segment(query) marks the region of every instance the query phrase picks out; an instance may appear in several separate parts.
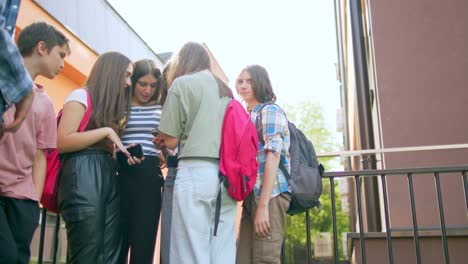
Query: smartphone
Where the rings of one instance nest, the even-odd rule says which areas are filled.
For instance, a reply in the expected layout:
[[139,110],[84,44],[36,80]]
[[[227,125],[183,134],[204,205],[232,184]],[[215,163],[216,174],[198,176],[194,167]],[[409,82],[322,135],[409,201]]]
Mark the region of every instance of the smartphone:
[[127,150],[133,158],[134,157],[135,157],[139,159],[143,158],[144,155],[143,154],[142,146],[139,144],[137,144],[128,148],[127,149]]

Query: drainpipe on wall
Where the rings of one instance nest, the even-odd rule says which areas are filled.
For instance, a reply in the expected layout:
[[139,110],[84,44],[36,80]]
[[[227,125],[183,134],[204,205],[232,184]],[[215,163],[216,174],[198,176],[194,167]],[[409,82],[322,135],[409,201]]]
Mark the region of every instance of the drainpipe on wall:
[[[342,26],[342,0],[335,0],[334,4],[335,12],[335,20],[337,48],[338,62],[338,68],[340,85],[341,99],[341,104],[343,120],[343,144],[345,150],[351,150],[349,136],[348,132],[349,130],[349,125],[347,120],[348,114],[347,80],[346,75],[345,69],[344,48],[344,42],[343,38],[344,34]],[[356,211],[355,200],[355,193],[352,187],[352,179],[347,179],[346,183],[350,189],[348,201],[352,219],[356,216],[351,213]],[[352,170],[351,160],[350,158],[346,158],[345,165],[345,170]],[[355,232],[355,225],[351,223],[350,228],[351,232]]]
[[[343,131],[346,133],[343,133],[344,149],[346,150],[350,150],[349,135],[345,132],[349,130],[349,125],[346,119],[348,115],[347,110],[348,99],[347,96],[346,88],[347,83],[344,64],[344,51],[343,44],[344,46],[343,35],[342,23],[341,16],[341,0],[335,0],[334,6],[335,10],[335,20],[337,48],[338,62],[338,68],[340,85],[341,99],[341,103],[343,119]],[[345,167],[346,171],[351,169],[351,165],[349,157],[347,158]]]
[[[352,35],[356,80],[356,93],[358,117],[358,125],[359,137],[361,149],[375,149],[375,145],[372,118],[372,108],[369,84],[365,39],[363,23],[363,19],[362,4],[361,0],[350,0],[350,12]],[[364,192],[363,191],[365,204],[364,208],[366,216],[367,232],[381,232],[380,208],[379,197],[378,182],[375,177],[363,177],[362,180]],[[369,169],[376,169],[376,160],[375,155],[362,155],[362,166],[364,170]]]

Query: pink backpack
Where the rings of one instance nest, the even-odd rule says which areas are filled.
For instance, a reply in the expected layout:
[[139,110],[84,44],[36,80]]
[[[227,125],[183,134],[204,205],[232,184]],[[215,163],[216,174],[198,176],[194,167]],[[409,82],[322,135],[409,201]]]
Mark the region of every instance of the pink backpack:
[[[62,163],[60,156],[56,148],[47,150],[46,155],[46,164],[47,162],[45,180],[42,194],[40,202],[44,208],[45,208],[49,211],[57,213],[59,212],[57,196],[57,192],[58,184],[57,180],[58,176]],[[88,106],[79,127],[78,132],[83,132],[88,124],[91,115],[92,109],[92,104],[90,96],[88,91],[86,89],[87,95],[87,102]],[[62,109],[57,116],[57,127],[59,123],[62,115]]]
[[225,114],[222,127],[220,155],[220,174],[221,178],[228,190],[229,196],[238,201],[244,200],[251,192],[255,184],[257,176],[258,164],[256,158],[258,150],[258,137],[255,125],[252,121],[242,105],[237,100],[233,99],[228,105]]
[[[242,201],[250,194],[254,187],[257,176],[258,164],[256,159],[258,148],[258,137],[256,128],[242,105],[237,100],[233,99],[228,105],[224,116],[221,134],[221,145],[220,150],[219,175],[221,183],[225,185],[228,191],[230,197],[238,201]],[[220,217],[221,205],[221,192],[219,191],[217,197],[215,212],[215,217],[214,236],[216,236]]]

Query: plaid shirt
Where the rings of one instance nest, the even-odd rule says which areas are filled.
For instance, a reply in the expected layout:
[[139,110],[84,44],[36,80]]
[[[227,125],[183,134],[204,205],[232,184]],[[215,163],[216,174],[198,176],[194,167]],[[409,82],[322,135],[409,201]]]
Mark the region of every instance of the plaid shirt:
[[7,6],[5,0],[0,0],[0,81],[0,123],[1,125],[3,112],[13,103],[17,103],[33,89],[33,82],[29,74],[26,70],[23,63],[22,58],[9,32],[5,27],[9,26],[14,28],[14,25],[9,25],[15,22],[19,6],[19,1],[11,1]]
[[[262,116],[262,131],[265,144],[264,145],[259,141],[257,160],[259,164],[259,168],[256,183],[254,187],[254,191],[257,201],[260,197],[262,188],[266,157],[266,152],[271,151],[276,155],[281,157],[280,163],[284,165],[287,170],[290,171],[290,159],[289,155],[290,137],[288,126],[288,121],[284,113],[279,106],[272,104],[264,107],[261,112]],[[280,169],[278,168],[275,182],[272,190],[271,197],[274,197],[283,192],[289,192],[289,187],[287,181]],[[258,104],[250,114],[251,119],[255,124],[258,113],[264,104]]]

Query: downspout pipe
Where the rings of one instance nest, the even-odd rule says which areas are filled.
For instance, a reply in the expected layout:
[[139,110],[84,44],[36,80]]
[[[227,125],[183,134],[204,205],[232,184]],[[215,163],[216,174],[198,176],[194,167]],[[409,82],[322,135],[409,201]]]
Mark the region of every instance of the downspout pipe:
[[[347,85],[348,84],[345,66],[345,54],[344,49],[346,36],[342,26],[343,24],[342,0],[334,0],[335,16],[335,23],[337,48],[339,77],[340,81],[341,103],[343,123],[343,142],[345,150],[351,150],[350,142],[349,137],[348,110],[348,106]],[[353,201],[355,200],[355,194],[351,188],[349,200],[350,212],[356,212],[356,207]],[[351,159],[348,157],[345,162],[345,170],[352,170]],[[350,230],[355,233],[355,225],[350,223]],[[346,181],[349,186],[353,186],[350,178]],[[351,214],[351,218],[355,219],[355,215]],[[354,220],[350,221],[354,224]]]
[[[348,107],[347,88],[347,82],[345,69],[344,48],[343,49],[344,44],[343,37],[342,20],[341,13],[342,15],[341,6],[341,0],[335,0],[334,4],[335,12],[335,21],[337,49],[338,61],[338,67],[340,82],[341,104],[343,119],[343,131],[346,133],[343,133],[344,137],[343,138],[344,147],[346,150],[350,150],[349,136],[347,132],[349,128],[349,125],[347,121],[348,111],[347,112]],[[349,157],[346,161],[346,166],[344,167],[348,170],[352,169]]]
[[[356,79],[356,95],[358,115],[358,126],[361,149],[375,149],[375,143],[372,116],[372,108],[369,84],[368,67],[368,62],[366,53],[364,27],[363,19],[362,4],[361,0],[350,0],[350,13],[354,59]],[[363,181],[366,221],[367,219],[367,232],[381,232],[380,208],[378,182],[376,177],[363,177]],[[362,155],[362,162],[363,169],[376,169],[376,158],[374,154]]]

